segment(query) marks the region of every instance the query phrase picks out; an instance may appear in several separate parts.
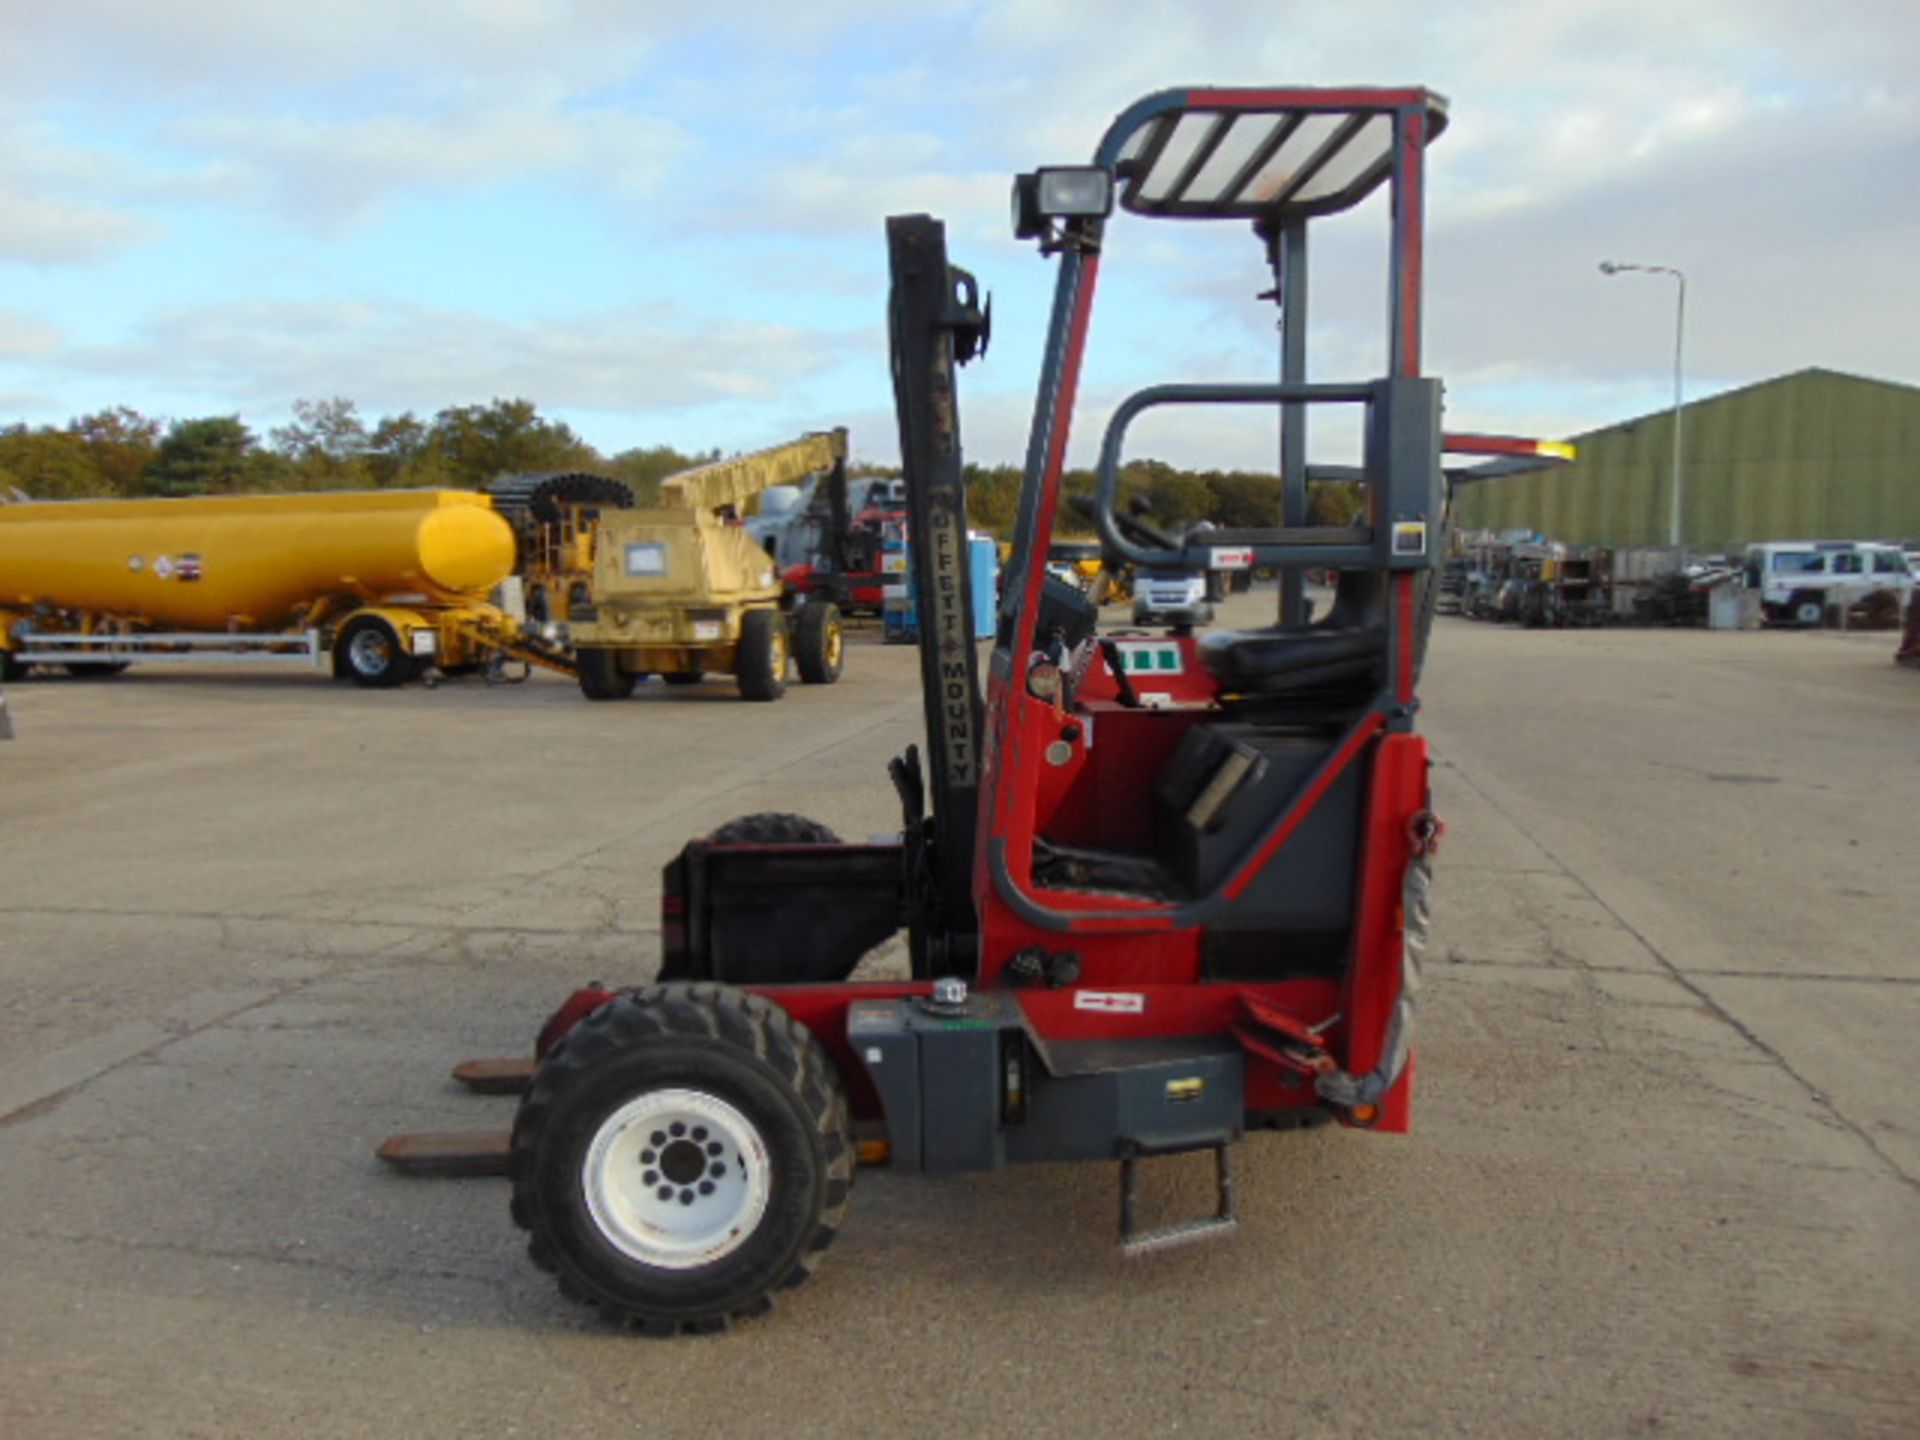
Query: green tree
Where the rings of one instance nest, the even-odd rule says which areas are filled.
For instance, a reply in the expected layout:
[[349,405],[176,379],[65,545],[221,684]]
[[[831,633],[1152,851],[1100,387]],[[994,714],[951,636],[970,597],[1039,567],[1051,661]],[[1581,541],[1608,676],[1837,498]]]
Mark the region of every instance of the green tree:
[[270,432],[274,450],[289,463],[294,484],[300,489],[338,489],[361,488],[374,483],[370,459],[372,440],[352,400],[337,397],[323,401],[295,400],[293,422]]
[[[1007,465],[987,467],[969,463],[964,466],[969,524],[977,528],[992,532],[1004,539],[1011,538],[1017,518],[1017,508],[1023,473],[1018,467]],[[1063,518],[1060,529],[1069,530],[1073,528],[1072,520]]]
[[716,448],[704,454],[685,454],[670,446],[636,447],[622,452],[605,465],[606,472],[627,484],[634,492],[637,504],[644,506],[656,501],[660,481],[671,475],[722,458],[721,451]]
[[1210,472],[1203,477],[1209,492],[1209,517],[1228,529],[1276,527],[1281,524],[1281,494],[1279,477],[1273,475],[1251,474],[1243,472]]
[[489,404],[442,409],[432,422],[429,447],[456,483],[479,488],[503,473],[595,467],[602,458],[564,423],[539,417],[535,403],[524,399],[495,400]]
[[110,494],[134,497],[142,492],[142,476],[157,454],[157,441],[163,427],[161,420],[149,418],[128,407],[118,406],[74,419],[67,425],[67,432],[79,439]]
[[174,421],[160,442],[155,457],[143,476],[145,488],[149,494],[171,497],[243,492],[261,477],[256,440],[246,425],[235,415]]
[[451,482],[449,473],[432,451],[430,427],[409,411],[396,416],[382,417],[369,436],[366,462],[373,485],[383,488],[412,488],[441,486]]
[[1368,503],[1367,488],[1364,483],[1343,481],[1309,481],[1308,486],[1308,521],[1309,525],[1344,526],[1356,524],[1364,520]]
[[0,492],[17,490],[33,499],[69,499],[108,494],[109,487],[80,438],[68,432],[47,427],[30,429],[22,423],[0,430]]

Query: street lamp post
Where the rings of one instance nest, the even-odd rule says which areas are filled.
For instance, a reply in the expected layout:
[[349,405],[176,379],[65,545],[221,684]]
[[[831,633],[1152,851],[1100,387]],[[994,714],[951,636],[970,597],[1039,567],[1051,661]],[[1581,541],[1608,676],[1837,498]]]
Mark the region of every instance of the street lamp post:
[[1680,269],[1668,266],[1601,261],[1598,268],[1604,275],[1611,276],[1627,272],[1671,275],[1677,282],[1677,297],[1673,375],[1673,453],[1669,544],[1684,554],[1682,515],[1682,426],[1683,404],[1683,351],[1686,293],[1686,277]]

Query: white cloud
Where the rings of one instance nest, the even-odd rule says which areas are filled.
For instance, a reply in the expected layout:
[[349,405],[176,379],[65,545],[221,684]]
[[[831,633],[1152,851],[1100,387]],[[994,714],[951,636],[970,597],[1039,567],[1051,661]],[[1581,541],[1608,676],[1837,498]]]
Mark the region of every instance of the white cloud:
[[333,232],[367,220],[396,196],[487,189],[528,179],[588,181],[610,196],[628,200],[651,196],[671,162],[689,148],[689,138],[669,121],[619,111],[561,109],[499,104],[435,114],[393,113],[343,122],[291,116],[265,118],[219,117],[181,125],[174,138],[196,151],[218,156],[229,190],[305,226]]
[[63,339],[58,327],[40,318],[17,310],[0,308],[0,360],[15,361],[40,359],[56,352]]
[[781,325],[710,325],[697,317],[662,307],[625,307],[527,323],[398,302],[249,303],[164,312],[149,319],[131,342],[69,348],[47,362],[87,378],[139,408],[172,409],[179,397],[220,410],[281,411],[297,398],[347,393],[368,411],[431,410],[495,396],[524,396],[545,407],[641,413],[776,397],[784,386],[818,372],[825,363],[820,338]]

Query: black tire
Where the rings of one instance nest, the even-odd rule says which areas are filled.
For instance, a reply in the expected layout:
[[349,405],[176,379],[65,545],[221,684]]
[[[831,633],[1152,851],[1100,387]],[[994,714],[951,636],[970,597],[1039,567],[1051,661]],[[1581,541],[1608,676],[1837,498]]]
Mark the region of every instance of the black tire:
[[617,650],[601,647],[584,647],[577,650],[575,657],[578,683],[582,692],[589,700],[603,701],[624,699],[631,695],[638,679],[638,675],[620,670]]
[[789,644],[785,617],[773,608],[758,608],[746,612],[742,619],[736,677],[741,697],[754,701],[773,701],[785,693]]
[[778,812],[762,812],[736,818],[717,828],[706,838],[714,844],[842,844],[836,832],[821,823],[797,814]]
[[844,635],[838,608],[829,601],[813,600],[802,605],[794,622],[793,647],[800,678],[806,684],[832,684],[841,677],[844,660]]
[[606,1318],[654,1336],[710,1332],[772,1308],[772,1292],[805,1282],[838,1232],[852,1189],[854,1154],[847,1101],[833,1063],[816,1037],[777,1005],[758,995],[713,983],[655,985],[621,994],[583,1018],[543,1061],[515,1116],[509,1161],[513,1220],[528,1232],[533,1263],[556,1274],[562,1293],[596,1306]]
[[404,649],[395,628],[381,617],[363,615],[350,621],[339,633],[334,646],[334,672],[336,676],[348,678],[363,688],[387,689],[402,686],[417,673],[417,663]]
[[661,677],[664,682],[671,685],[686,686],[701,684],[704,679],[704,672],[696,670],[692,671],[665,671],[661,673]]

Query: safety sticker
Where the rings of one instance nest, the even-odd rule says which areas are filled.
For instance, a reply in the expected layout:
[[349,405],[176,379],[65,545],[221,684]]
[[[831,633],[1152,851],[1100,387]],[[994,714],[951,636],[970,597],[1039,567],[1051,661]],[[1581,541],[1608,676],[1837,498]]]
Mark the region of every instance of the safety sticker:
[[162,555],[155,559],[152,565],[152,573],[158,578],[164,581],[170,579],[174,572],[174,563],[171,557],[166,555]]
[[1134,1014],[1143,1013],[1146,1005],[1146,997],[1139,993],[1117,992],[1101,992],[1081,990],[1075,993],[1074,1004],[1075,1009],[1096,1012]]

